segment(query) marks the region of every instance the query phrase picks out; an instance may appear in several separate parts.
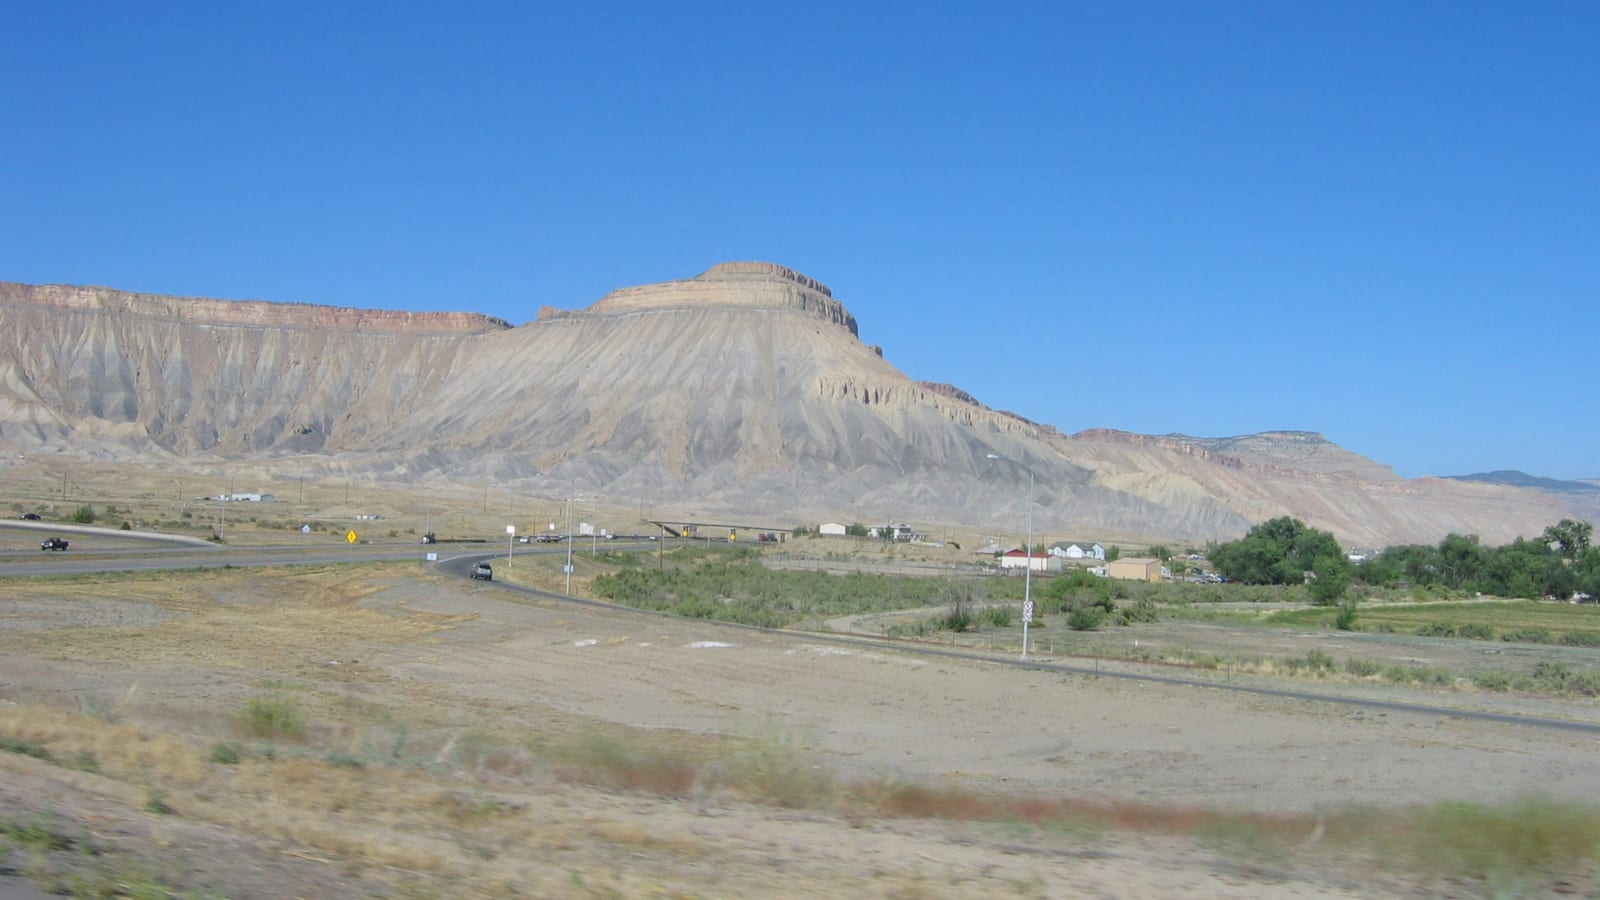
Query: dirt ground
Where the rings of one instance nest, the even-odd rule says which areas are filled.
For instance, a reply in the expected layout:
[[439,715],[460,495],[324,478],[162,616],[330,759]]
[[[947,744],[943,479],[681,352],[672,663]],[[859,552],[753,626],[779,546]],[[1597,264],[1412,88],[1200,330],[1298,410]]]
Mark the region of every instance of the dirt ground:
[[[419,566],[363,566],[0,581],[0,734],[51,754],[1,753],[0,896],[19,883],[84,895],[103,881],[225,896],[1051,897],[1464,895],[1481,887],[1429,873],[1352,864],[1345,851],[1318,853],[1319,817],[1358,803],[1382,810],[1448,799],[1495,801],[1536,794],[1587,799],[1600,784],[1594,738],[1556,731],[1256,697],[1214,689],[1121,681],[918,656],[889,646],[839,646],[805,634],[774,634],[519,597],[497,585],[444,579]],[[610,753],[670,750],[709,757],[743,746],[769,788],[889,781],[988,795],[1143,804],[1170,811],[1200,808],[1283,817],[1294,854],[1264,851],[1247,840],[1158,828],[1055,827],[853,812],[699,786],[666,791],[589,784],[562,772]],[[306,733],[283,746],[240,736],[239,709],[256,696],[288,697],[308,714]],[[1592,703],[1561,701],[1566,717],[1600,719]],[[1439,703],[1438,695],[1388,688],[1385,697]],[[216,746],[242,746],[243,761],[217,762]],[[26,825],[56,835],[54,842],[22,839]]]

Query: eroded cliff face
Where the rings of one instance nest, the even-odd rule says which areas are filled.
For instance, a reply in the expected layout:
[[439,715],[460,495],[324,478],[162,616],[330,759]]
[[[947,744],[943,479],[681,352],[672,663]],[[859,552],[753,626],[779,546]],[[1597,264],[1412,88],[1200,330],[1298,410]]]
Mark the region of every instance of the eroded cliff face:
[[142,320],[163,321],[195,325],[284,328],[296,330],[323,328],[350,332],[371,331],[420,334],[474,334],[510,328],[504,320],[475,313],[449,312],[412,312],[356,309],[320,305],[258,301],[232,301],[144,294],[93,286],[45,285],[36,286],[0,281],[0,304],[16,305],[17,309],[54,310],[108,315],[125,314]]
[[0,284],[0,445],[176,464],[195,459],[292,459],[297,469],[413,480],[441,470],[461,478],[515,481],[528,493],[570,497],[572,490],[797,521],[829,519],[971,523],[1004,529],[1027,516],[1025,475],[987,454],[1020,460],[1038,475],[1034,519],[1041,535],[1205,540],[1235,537],[1265,518],[1292,514],[1358,545],[1437,540],[1450,530],[1477,533],[1492,542],[1538,531],[1561,517],[1561,509],[1533,492],[1456,482],[1408,481],[1311,433],[1287,432],[1219,439],[1090,431],[1071,436],[982,404],[956,387],[911,381],[856,337],[856,320],[822,283],[772,263],[729,263],[683,281],[616,290],[578,312],[551,311],[520,327],[473,314],[390,313],[319,306],[170,298],[93,288]]
[[201,452],[228,454],[345,449],[427,397],[428,389],[462,362],[462,351],[471,338],[508,329],[504,321],[476,314],[387,312],[322,306],[164,297],[108,289],[0,284],[0,435],[41,444],[78,441],[105,450],[127,441],[144,450],[163,450],[180,455]]

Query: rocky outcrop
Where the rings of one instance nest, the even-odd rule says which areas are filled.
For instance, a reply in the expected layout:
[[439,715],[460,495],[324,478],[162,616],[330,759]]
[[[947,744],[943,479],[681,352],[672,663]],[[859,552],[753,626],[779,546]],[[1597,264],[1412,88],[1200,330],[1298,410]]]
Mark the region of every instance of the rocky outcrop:
[[539,321],[578,315],[611,315],[716,306],[777,309],[799,311],[842,327],[853,336],[858,334],[856,320],[822,283],[785,267],[763,262],[733,262],[716,265],[692,279],[614,290],[582,311],[570,312],[544,307],[539,312]]
[[949,384],[926,381],[919,381],[915,383],[928,392],[964,403],[979,406],[984,406],[974,396],[961,389]]

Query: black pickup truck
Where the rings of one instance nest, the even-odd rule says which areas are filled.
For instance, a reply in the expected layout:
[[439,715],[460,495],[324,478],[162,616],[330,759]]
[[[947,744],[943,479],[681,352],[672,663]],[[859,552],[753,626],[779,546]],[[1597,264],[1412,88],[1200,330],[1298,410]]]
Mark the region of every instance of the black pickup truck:
[[58,537],[51,537],[41,542],[41,550],[46,551],[65,551],[69,545],[69,541]]

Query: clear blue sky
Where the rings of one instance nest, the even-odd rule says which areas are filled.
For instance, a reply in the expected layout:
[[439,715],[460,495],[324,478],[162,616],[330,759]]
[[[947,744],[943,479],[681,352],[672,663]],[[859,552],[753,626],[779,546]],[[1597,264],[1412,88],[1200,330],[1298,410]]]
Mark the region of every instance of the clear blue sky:
[[1600,315],[1600,5],[1592,2],[756,3],[113,3],[12,0],[0,5],[0,280],[104,285],[147,292],[413,310],[472,310],[526,323],[543,303],[577,309],[617,287],[692,276],[720,260],[778,261],[829,284],[892,363],[913,378],[951,382],[990,404],[1072,432],[1089,426],[1219,436],[1275,429],[1311,429],[1411,476],[1515,468],[1550,477],[1600,477],[1600,417],[1595,404]]

